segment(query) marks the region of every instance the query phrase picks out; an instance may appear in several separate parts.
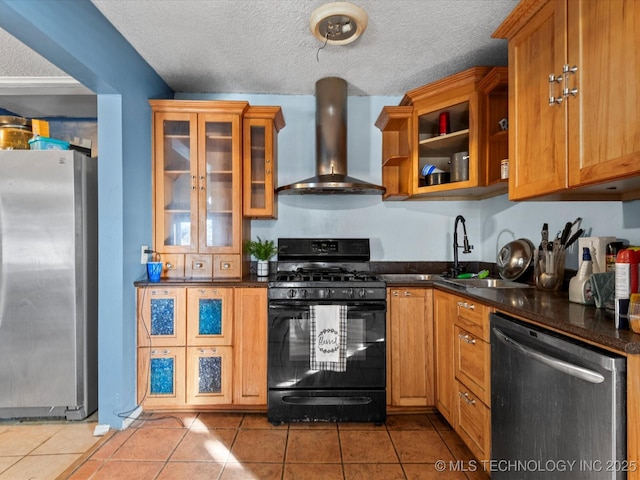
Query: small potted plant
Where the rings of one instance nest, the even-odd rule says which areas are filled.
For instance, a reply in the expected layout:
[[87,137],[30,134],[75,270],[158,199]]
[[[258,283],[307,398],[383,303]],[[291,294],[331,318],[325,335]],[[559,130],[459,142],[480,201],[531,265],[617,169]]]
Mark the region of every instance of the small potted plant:
[[263,240],[257,237],[257,241],[247,241],[245,244],[245,251],[257,259],[257,276],[269,276],[269,261],[277,252],[277,248],[272,240]]

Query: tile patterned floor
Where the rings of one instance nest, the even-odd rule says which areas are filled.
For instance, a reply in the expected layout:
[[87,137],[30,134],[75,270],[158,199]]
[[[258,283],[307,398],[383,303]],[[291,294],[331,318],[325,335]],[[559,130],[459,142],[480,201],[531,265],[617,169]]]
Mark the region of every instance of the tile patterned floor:
[[[263,414],[184,413],[179,415],[159,414],[145,415],[126,430],[111,433],[100,442],[100,437],[83,438],[83,429],[94,429],[89,423],[62,429],[45,425],[32,425],[33,433],[19,432],[19,425],[0,432],[0,480],[14,479],[61,480],[184,480],[216,479],[225,480],[377,480],[427,480],[431,479],[474,480],[489,479],[483,473],[470,471],[472,455],[444,420],[437,414],[387,416],[386,425],[336,423],[271,425]],[[443,461],[448,468],[438,471],[438,461]],[[465,472],[450,468],[457,463]]]
[[80,462],[103,438],[93,436],[94,429],[97,424],[97,416],[91,416],[86,421],[78,422],[68,422],[60,420],[30,421],[10,421],[4,420],[0,422],[0,480],[48,480],[55,479],[76,462]]

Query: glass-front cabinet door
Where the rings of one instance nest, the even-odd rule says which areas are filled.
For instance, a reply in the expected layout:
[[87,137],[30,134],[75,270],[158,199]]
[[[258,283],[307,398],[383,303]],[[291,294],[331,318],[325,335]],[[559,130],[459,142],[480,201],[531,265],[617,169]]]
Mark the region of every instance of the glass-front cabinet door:
[[139,403],[144,403],[145,407],[156,406],[168,406],[183,405],[185,401],[185,347],[149,347],[138,348],[138,387],[137,391]]
[[189,405],[223,404],[229,404],[232,400],[232,347],[222,346],[213,346],[209,347],[188,347],[187,374],[187,401]]
[[232,345],[232,326],[233,288],[187,288],[187,341],[189,345]]
[[264,106],[256,107],[250,106],[244,117],[243,125],[243,216],[254,218],[277,218],[277,202],[275,198],[275,193],[277,173],[277,134],[285,125],[281,108]]
[[240,178],[241,172],[240,154],[241,150],[241,132],[240,115],[201,114],[198,119],[201,132],[199,144],[198,202],[200,211],[199,222],[199,234],[200,252],[217,253],[239,253],[240,244],[241,188]]
[[155,248],[163,252],[197,252],[197,181],[197,115],[188,113],[171,113],[157,112],[154,119],[155,181],[154,185],[156,198],[155,207]]
[[184,346],[186,338],[185,320],[185,288],[138,288],[138,297],[139,318],[138,327],[138,346],[142,347],[151,346]]

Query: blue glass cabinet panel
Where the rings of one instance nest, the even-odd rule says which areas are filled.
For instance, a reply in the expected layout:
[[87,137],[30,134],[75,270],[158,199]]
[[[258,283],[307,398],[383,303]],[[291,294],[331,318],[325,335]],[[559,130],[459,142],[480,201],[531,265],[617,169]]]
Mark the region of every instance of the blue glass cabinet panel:
[[199,322],[198,333],[201,335],[222,335],[223,304],[222,299],[206,298],[202,298],[199,302]]

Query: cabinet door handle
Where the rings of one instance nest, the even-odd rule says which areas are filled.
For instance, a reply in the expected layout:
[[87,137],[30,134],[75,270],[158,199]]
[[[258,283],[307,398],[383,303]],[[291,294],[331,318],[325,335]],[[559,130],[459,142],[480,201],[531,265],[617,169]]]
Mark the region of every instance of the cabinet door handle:
[[558,97],[555,96],[555,84],[564,82],[564,74],[556,75],[552,73],[548,77],[549,79],[549,106],[557,105],[561,104],[563,99],[562,96],[562,88],[561,91],[561,95]]
[[200,176],[200,190],[203,191],[205,190],[204,182],[205,178],[204,176]]
[[567,64],[563,65],[564,81],[564,87],[562,91],[563,97],[576,96],[578,92],[578,88],[569,88],[569,79],[570,75],[574,75],[578,71],[578,67],[576,66],[571,67]]
[[465,302],[460,301],[456,303],[459,307],[464,308],[470,310],[475,310],[475,305],[473,304],[469,304],[469,303],[465,301]]
[[192,186],[191,184],[192,190],[196,190],[196,176],[194,175],[192,175]]
[[170,354],[170,350],[166,350],[162,351],[158,350],[151,350],[151,355],[168,355]]
[[228,263],[223,263],[222,266],[223,269],[227,269],[231,268],[231,265]]
[[392,295],[395,297],[397,297],[399,295],[397,291],[393,291]]
[[467,392],[459,392],[459,397],[463,399],[468,405],[475,405],[476,402],[475,399],[470,398]]
[[167,290],[160,291],[156,290],[152,290],[151,293],[151,295],[163,295],[161,294],[168,295],[169,293],[169,291]]
[[199,269],[203,268],[203,263],[199,262],[196,262],[195,264],[195,268]]
[[169,262],[167,262],[166,267],[169,270],[171,270],[175,268],[173,264]]
[[474,338],[467,334],[459,334],[458,337],[467,343],[472,345],[476,343],[476,341]]
[[404,296],[407,297],[411,296],[411,292],[407,291],[404,291]]
[[[205,354],[207,353],[207,349],[201,348],[199,350],[201,354]],[[217,353],[217,348],[211,348],[209,352],[214,354]]]

